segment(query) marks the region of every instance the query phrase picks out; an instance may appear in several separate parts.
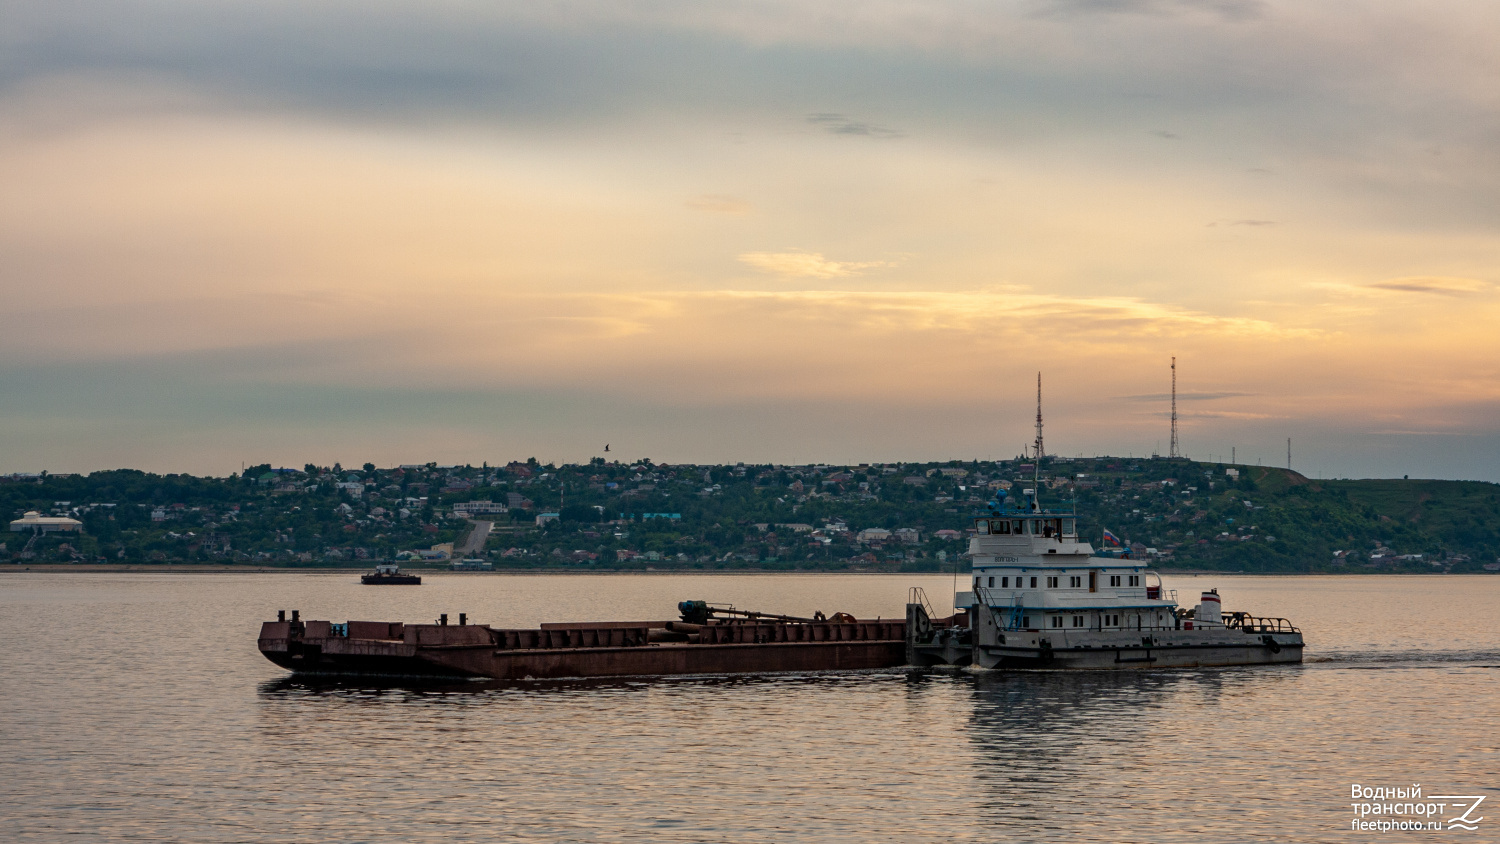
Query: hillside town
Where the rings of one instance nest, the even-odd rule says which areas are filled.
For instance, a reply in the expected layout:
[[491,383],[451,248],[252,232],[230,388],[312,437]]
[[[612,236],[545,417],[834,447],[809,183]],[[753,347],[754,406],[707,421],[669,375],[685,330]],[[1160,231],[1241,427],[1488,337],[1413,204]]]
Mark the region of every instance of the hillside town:
[[[999,497],[1035,488],[1046,507],[1077,507],[1086,538],[1101,552],[1149,560],[1164,568],[1260,571],[1500,571],[1500,486],[1481,483],[1424,481],[1312,481],[1287,470],[1175,460],[1047,457],[1039,464],[1026,460],[840,465],[701,465],[609,461],[556,465],[531,460],[479,466],[254,467],[222,479],[121,470],[80,475],[14,474],[0,478],[0,500],[11,510],[10,533],[0,545],[0,558],[13,563],[208,563],[277,566],[364,566],[379,561],[481,571],[534,569],[946,571],[961,563],[973,516]],[[1435,495],[1450,506],[1424,507]]]

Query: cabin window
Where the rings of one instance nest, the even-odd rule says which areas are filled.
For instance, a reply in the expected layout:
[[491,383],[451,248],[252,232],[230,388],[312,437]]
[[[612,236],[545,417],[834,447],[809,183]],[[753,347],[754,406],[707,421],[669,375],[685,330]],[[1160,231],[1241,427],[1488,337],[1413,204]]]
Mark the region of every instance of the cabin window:
[[1052,576],[1047,578],[1047,588],[1054,589],[1058,587],[1059,577]]
[[1140,577],[1137,575],[1129,576],[1129,586],[1139,586]]
[[1063,625],[1063,618],[1059,615],[1055,615],[1050,618],[1050,626],[1054,628],[1061,628]]
[[995,585],[995,578],[992,576],[988,578],[988,586],[992,589]]
[[1030,620],[1029,616],[1023,616],[1021,622],[1021,626],[1024,628],[1030,628]]
[[1097,587],[1098,573],[1095,571],[1090,571],[1088,576],[1089,578],[1089,591],[1092,593],[1097,591]]
[[1009,577],[1002,577],[1002,588],[1009,588]]
[[1082,582],[1082,576],[1070,576],[1070,588],[1081,588]]
[[975,576],[974,581],[974,587],[976,590],[980,588],[980,578]]
[[1119,587],[1121,584],[1121,576],[1110,576],[1110,586],[1115,587]]
[[1062,520],[1062,528],[1064,536],[1072,536],[1076,535],[1076,524],[1075,520],[1069,519]]
[[1030,587],[1034,589],[1037,587],[1037,577],[1030,577]]
[[1072,618],[1072,626],[1076,628],[1080,628],[1084,626],[1084,620],[1083,616],[1079,615],[1074,615]]

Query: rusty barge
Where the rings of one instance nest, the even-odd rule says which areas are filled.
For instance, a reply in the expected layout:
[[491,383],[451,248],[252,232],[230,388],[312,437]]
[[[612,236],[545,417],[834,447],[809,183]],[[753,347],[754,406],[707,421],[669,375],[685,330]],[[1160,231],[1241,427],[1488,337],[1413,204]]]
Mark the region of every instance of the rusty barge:
[[909,664],[904,619],[857,619],[844,613],[803,618],[739,610],[688,600],[680,604],[681,619],[666,621],[548,623],[534,629],[508,629],[469,623],[465,613],[453,625],[445,614],[433,624],[406,624],[399,622],[302,620],[298,611],[278,613],[278,620],[263,623],[258,642],[260,652],[275,664],[300,674],[486,678],[499,680],[886,669]]

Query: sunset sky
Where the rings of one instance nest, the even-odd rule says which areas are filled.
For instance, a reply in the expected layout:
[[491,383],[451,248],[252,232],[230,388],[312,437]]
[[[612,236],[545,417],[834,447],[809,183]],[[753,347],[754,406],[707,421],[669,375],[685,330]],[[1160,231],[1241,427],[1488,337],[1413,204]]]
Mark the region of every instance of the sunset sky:
[[1036,372],[1043,372],[1048,449],[1066,455],[1166,453],[1170,357],[1178,356],[1182,448],[1188,456],[1286,465],[1320,476],[1500,479],[1500,12],[1495,2],[1352,3],[1159,0],[773,2],[269,2],[0,0],[0,472],[118,468],[224,474],[248,464],[579,461],[596,455],[673,462],[863,462],[1014,457],[1032,437]]

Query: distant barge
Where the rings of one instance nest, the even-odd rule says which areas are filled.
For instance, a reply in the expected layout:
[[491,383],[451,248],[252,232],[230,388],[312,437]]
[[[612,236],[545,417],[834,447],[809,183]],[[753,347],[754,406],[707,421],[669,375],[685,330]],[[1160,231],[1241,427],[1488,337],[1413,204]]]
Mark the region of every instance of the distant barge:
[[407,574],[403,575],[399,571],[399,567],[393,564],[382,564],[377,566],[375,572],[363,575],[360,582],[365,585],[421,585],[421,576]]
[[445,614],[434,624],[364,621],[335,622],[300,619],[299,611],[263,624],[258,641],[259,650],[273,663],[298,673],[489,678],[503,680],[625,676],[789,672],[893,668],[908,664],[905,620],[861,620],[842,613],[829,617],[800,618],[745,611],[690,600],[679,605],[680,621],[549,623],[534,629],[504,629],[469,623],[464,613],[453,626]]

